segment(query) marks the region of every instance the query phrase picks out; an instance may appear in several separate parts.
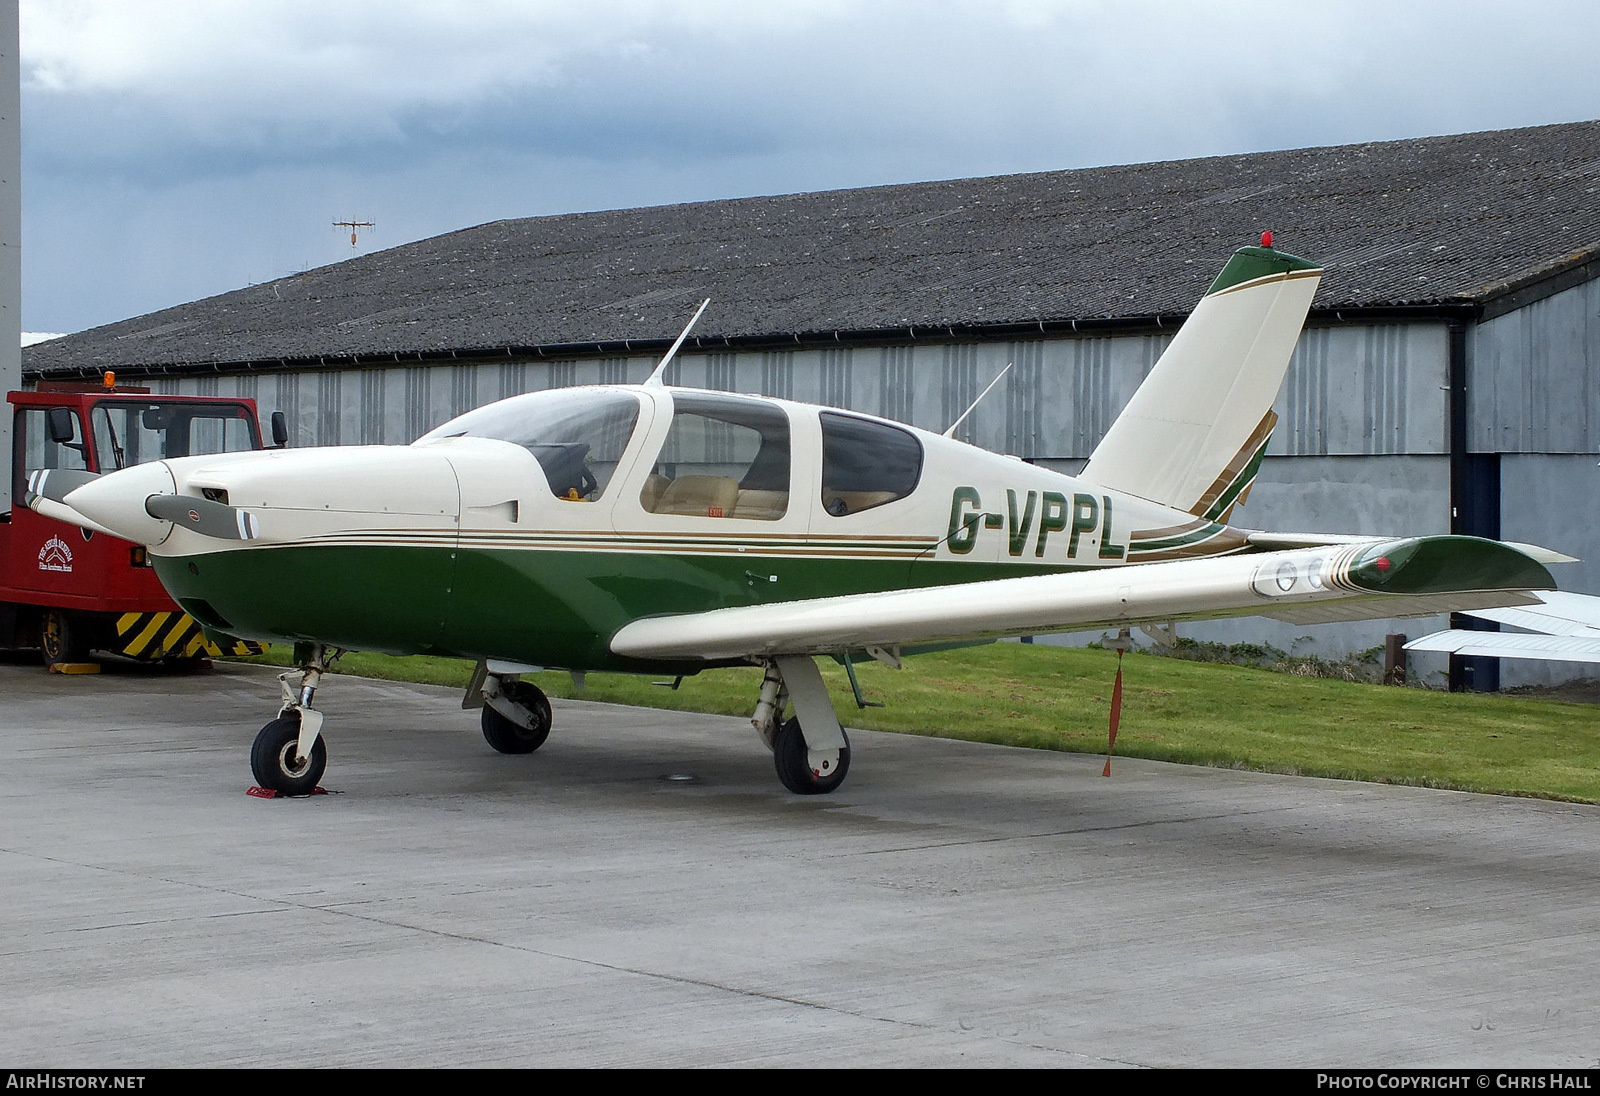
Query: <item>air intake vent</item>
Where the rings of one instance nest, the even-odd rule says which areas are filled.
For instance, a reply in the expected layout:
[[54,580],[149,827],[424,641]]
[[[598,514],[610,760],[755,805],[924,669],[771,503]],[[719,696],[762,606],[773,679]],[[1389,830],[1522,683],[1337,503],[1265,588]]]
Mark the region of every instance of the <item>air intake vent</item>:
[[179,605],[191,616],[207,627],[222,629],[232,629],[231,623],[218,612],[207,600],[199,598],[179,598]]

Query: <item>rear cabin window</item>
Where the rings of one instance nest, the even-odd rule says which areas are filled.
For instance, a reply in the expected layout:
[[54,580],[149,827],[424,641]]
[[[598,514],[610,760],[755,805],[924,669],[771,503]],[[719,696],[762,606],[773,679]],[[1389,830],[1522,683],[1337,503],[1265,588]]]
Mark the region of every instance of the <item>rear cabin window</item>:
[[823,455],[822,502],[827,514],[840,517],[877,507],[909,495],[920,481],[923,456],[922,444],[908,431],[884,423],[831,412],[820,413]]
[[650,513],[720,518],[778,520],[788,509],[790,469],[790,430],[787,416],[777,405],[709,394],[674,396],[674,416],[666,439],[640,495],[641,506]]
[[484,406],[448,422],[419,438],[418,442],[465,436],[509,441],[527,448],[536,457],[554,494],[561,500],[577,502],[594,501],[604,493],[635,429],[639,412],[639,398],[628,392],[574,388],[531,393]]

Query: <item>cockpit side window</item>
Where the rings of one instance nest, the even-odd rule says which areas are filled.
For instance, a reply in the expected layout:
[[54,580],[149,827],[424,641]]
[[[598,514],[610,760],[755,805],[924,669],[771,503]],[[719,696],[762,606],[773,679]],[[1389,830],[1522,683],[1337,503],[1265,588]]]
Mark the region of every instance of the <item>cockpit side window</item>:
[[780,407],[762,402],[708,394],[687,394],[674,397],[674,416],[665,441],[641,493],[641,506],[650,513],[776,521],[788,511],[790,468],[790,430],[787,416]]
[[562,500],[575,502],[594,501],[603,495],[634,432],[639,414],[638,397],[627,392],[577,388],[528,394],[478,408],[444,424],[420,438],[419,442],[464,436],[497,439],[524,446],[537,458],[553,493]]
[[884,423],[826,411],[820,414],[823,458],[822,501],[827,513],[837,518],[889,503],[911,494],[920,480],[923,456],[922,444],[908,431]]

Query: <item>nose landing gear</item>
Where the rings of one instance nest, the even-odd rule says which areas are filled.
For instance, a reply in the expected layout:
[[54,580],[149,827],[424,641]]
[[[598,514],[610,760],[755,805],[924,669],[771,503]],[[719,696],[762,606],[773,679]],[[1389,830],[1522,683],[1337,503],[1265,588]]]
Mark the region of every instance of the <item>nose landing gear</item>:
[[301,668],[278,675],[285,700],[278,716],[261,729],[254,742],[251,753],[252,773],[261,787],[285,796],[305,796],[313,793],[326,767],[328,751],[319,733],[324,715],[310,706],[322,675],[343,652],[319,643],[296,647],[296,659]]
[[307,754],[301,754],[299,744],[301,722],[300,713],[296,713],[275,719],[262,728],[255,740],[251,755],[252,772],[260,786],[286,796],[304,796],[313,794],[326,767],[327,757],[325,743],[319,734]]

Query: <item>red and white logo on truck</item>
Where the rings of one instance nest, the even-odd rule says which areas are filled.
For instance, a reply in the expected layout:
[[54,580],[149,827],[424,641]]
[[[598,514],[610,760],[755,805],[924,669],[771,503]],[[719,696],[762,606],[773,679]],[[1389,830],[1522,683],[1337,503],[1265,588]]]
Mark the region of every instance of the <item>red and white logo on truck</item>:
[[73,572],[73,557],[69,545],[58,536],[52,536],[41,548],[38,555],[38,565],[40,570],[47,571],[69,573]]

